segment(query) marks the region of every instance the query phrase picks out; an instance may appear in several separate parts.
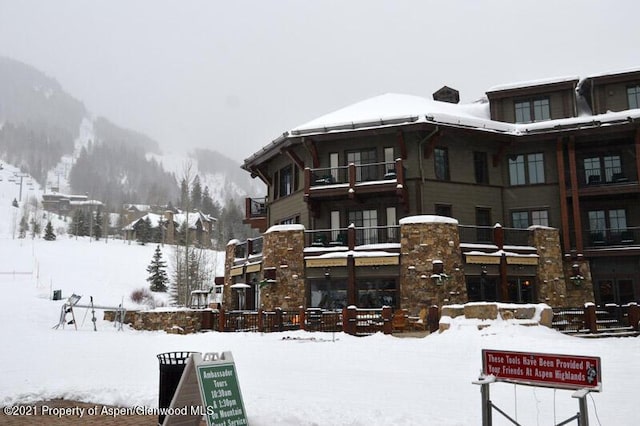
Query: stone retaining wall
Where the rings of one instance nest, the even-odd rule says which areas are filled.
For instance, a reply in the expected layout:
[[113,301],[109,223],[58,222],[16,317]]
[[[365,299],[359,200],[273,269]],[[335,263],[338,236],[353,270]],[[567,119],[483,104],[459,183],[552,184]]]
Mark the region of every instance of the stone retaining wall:
[[[154,331],[163,330],[168,333],[177,334],[188,334],[198,332],[202,330],[203,316],[207,312],[211,312],[211,310],[185,310],[165,311],[127,311],[124,322],[137,330],[143,330]],[[114,321],[115,317],[115,311],[105,311],[104,315],[104,319],[108,321]]]
[[442,307],[439,331],[441,332],[449,329],[453,323],[461,325],[467,325],[476,326],[482,328],[490,325],[490,323],[483,324],[482,321],[488,321],[497,320],[510,321],[515,324],[526,325],[540,325],[551,327],[553,318],[553,311],[551,307],[545,304],[521,304],[480,302],[474,303],[473,302],[462,305],[450,305]]

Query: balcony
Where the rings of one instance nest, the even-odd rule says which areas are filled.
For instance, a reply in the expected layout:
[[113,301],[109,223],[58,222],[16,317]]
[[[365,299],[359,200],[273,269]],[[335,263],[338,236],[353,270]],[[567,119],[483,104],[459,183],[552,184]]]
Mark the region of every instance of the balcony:
[[403,164],[402,159],[398,159],[394,162],[384,163],[355,164],[351,163],[347,166],[341,166],[330,168],[305,169],[305,190],[304,194],[305,200],[319,200],[347,198],[353,199],[369,196],[396,196],[405,202],[407,198],[405,185]]
[[305,231],[305,247],[313,247],[319,249],[341,248],[345,250],[349,247],[375,245],[382,245],[391,244],[398,245],[400,241],[400,225],[394,225],[392,226],[360,227],[354,227],[335,229],[329,229],[309,230]]
[[640,241],[640,227],[629,227],[631,228],[617,229],[600,229],[592,230],[588,229],[583,231],[583,239],[585,247],[588,248],[595,249],[605,247],[609,248],[614,247],[624,247],[637,245]]
[[[581,197],[586,197],[608,195],[614,195],[632,193],[637,193],[640,188],[638,180],[626,175],[618,170],[612,171],[606,169],[604,174],[599,173],[589,174],[588,171],[580,173],[583,176],[579,176],[578,195]],[[567,195],[571,195],[569,190]]]
[[529,246],[529,241],[530,231],[527,229],[513,228],[506,228],[491,226],[483,226],[459,225],[460,242],[468,244],[487,244],[499,246]]
[[267,229],[266,197],[261,198],[245,198],[245,218],[243,219],[243,223],[248,225],[252,228],[257,229],[261,232],[263,232]]

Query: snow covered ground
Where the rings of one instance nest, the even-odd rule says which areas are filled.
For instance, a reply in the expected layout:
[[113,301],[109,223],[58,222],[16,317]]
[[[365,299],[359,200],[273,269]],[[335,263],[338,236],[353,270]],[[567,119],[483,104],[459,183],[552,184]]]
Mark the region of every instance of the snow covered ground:
[[[84,309],[76,309],[79,328],[52,329],[58,321],[62,301],[50,301],[51,290],[62,289],[64,299],[74,292],[83,296],[81,303],[93,296],[98,305],[116,305],[127,300],[131,290],[146,285],[146,268],[152,257],[154,246],[127,245],[120,241],[100,242],[64,237],[54,242],[0,238],[0,293],[5,303],[0,311],[2,349],[0,353],[0,406],[58,398],[124,406],[157,406],[159,373],[157,354],[170,351],[233,352],[250,425],[476,425],[480,423],[480,388],[472,383],[480,373],[482,348],[596,356],[601,356],[603,391],[588,398],[591,425],[637,425],[636,380],[640,375],[640,338],[617,338],[590,340],[568,337],[543,327],[521,327],[502,320],[480,331],[454,322],[450,331],[421,338],[403,338],[381,335],[359,338],[337,333],[334,342],[331,334],[296,332],[266,334],[211,332],[184,336],[129,330],[118,332],[110,322],[97,321],[98,332],[92,330],[91,315]],[[560,422],[578,412],[578,404],[569,391],[497,383],[491,386],[492,401],[526,425],[548,425]],[[494,412],[494,424],[510,424]]]

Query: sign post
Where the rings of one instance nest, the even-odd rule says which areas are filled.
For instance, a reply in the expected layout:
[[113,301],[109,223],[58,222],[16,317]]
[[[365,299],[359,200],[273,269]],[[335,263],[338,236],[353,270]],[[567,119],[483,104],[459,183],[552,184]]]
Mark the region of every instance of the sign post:
[[247,426],[248,422],[233,359],[231,352],[207,353],[203,356],[198,353],[192,354],[188,361],[170,405],[168,412],[162,426],[184,425],[197,426],[204,416],[208,426]]
[[571,390],[576,390],[572,396],[579,399],[580,412],[575,416],[561,423],[565,424],[573,420],[579,420],[580,426],[588,426],[587,404],[585,399],[589,392],[601,392],[601,361],[599,357],[537,353],[490,350],[485,348],[482,352],[483,369],[481,378],[473,383],[481,386],[483,426],[490,426],[492,422],[491,412],[494,408],[501,414],[517,425],[518,423],[492,403],[489,396],[489,387],[492,382],[506,382],[523,385],[547,387]]
[[[205,416],[208,426],[224,426],[228,425],[241,426],[248,425],[246,414],[231,352],[224,352],[219,359],[216,354],[205,354],[204,362],[196,367],[198,383],[203,404],[206,412]],[[213,357],[208,359],[209,355]]]

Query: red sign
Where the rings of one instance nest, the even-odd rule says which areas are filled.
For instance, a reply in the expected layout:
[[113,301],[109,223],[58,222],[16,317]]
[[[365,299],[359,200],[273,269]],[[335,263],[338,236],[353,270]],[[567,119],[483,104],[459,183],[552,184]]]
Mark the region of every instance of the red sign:
[[598,357],[520,352],[500,351],[484,349],[482,353],[484,375],[494,375],[498,381],[507,381],[521,384],[570,389],[582,389],[587,388],[591,390],[600,391],[601,381],[601,363]]

